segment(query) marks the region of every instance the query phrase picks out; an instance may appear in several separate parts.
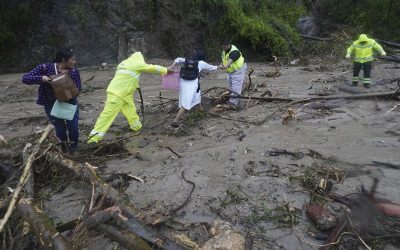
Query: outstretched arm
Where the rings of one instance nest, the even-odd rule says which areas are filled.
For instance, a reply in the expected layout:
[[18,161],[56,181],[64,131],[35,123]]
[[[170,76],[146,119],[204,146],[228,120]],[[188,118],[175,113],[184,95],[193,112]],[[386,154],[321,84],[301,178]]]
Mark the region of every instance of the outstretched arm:
[[138,71],[148,73],[154,74],[163,75],[168,73],[168,68],[159,65],[147,64],[143,64],[138,70]]
[[347,50],[346,58],[350,58],[351,55],[354,49],[353,43]]
[[379,52],[383,57],[384,55],[385,57],[386,53],[383,49],[381,45],[377,43],[375,43],[373,47],[373,48]]
[[176,66],[177,65],[183,64],[185,62],[185,58],[179,57],[175,59],[173,63],[170,67],[172,68]]

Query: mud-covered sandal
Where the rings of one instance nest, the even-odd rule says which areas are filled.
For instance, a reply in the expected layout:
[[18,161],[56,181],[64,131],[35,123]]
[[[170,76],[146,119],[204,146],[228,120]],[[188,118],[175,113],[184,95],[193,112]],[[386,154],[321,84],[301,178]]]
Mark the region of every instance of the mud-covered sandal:
[[171,127],[176,128],[177,128],[181,125],[177,122],[173,121],[172,123],[171,121]]

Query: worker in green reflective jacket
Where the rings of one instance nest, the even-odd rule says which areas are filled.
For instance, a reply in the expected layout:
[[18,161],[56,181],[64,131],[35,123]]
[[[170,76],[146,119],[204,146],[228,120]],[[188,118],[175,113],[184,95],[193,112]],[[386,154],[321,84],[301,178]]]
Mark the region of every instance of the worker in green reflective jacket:
[[346,58],[349,59],[354,51],[354,69],[353,73],[352,86],[357,86],[360,79],[359,76],[360,70],[363,69],[363,74],[364,76],[363,81],[364,87],[369,88],[371,83],[370,79],[371,75],[373,56],[373,51],[374,49],[379,52],[383,56],[387,55],[386,54],[382,47],[374,39],[368,38],[366,34],[361,34],[358,40],[354,41],[352,45],[347,49],[347,53]]

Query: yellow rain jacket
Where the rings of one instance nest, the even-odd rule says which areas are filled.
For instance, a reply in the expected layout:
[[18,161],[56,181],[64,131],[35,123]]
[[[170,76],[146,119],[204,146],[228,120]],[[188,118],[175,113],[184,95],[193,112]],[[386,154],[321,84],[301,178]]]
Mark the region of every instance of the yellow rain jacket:
[[89,136],[88,143],[97,143],[103,138],[119,112],[122,112],[128,121],[130,128],[134,131],[139,131],[142,127],[133,99],[134,91],[139,88],[139,79],[142,72],[157,74],[161,75],[163,74],[167,74],[167,68],[157,65],[146,64],[144,60],[143,56],[140,52],[136,52],[130,57],[119,64],[115,74],[107,89],[107,99],[104,108],[96,122],[94,127]]
[[136,52],[127,59],[121,62],[118,66],[115,74],[106,91],[114,94],[122,99],[128,101],[132,100],[132,96],[134,92],[139,86],[139,79],[142,72],[148,73],[152,73],[162,75],[167,74],[167,68],[156,65],[146,64],[143,56],[141,52]]
[[[354,52],[355,56],[354,61],[356,62],[363,63],[368,62],[373,60],[373,49],[377,50],[381,55],[386,55],[386,54],[382,47],[373,39],[368,38],[365,34],[360,34],[359,39],[354,42],[347,50],[347,57],[351,57],[349,56]],[[361,43],[364,42],[363,44]]]
[[[240,54],[240,58],[238,59],[229,66],[226,70],[227,73],[231,73],[236,71],[241,68],[244,64],[244,58],[240,52]],[[226,51],[222,51],[222,56],[221,54],[223,64],[226,65],[229,59],[229,55],[232,51],[237,50],[239,51],[236,46],[232,45],[231,46],[231,50],[227,53],[224,52]]]

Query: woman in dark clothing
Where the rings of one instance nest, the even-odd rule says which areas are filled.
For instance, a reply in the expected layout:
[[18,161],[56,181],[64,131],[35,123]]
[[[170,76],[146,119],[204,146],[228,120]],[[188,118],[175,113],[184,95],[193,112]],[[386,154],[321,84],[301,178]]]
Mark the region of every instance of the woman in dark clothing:
[[[67,72],[75,83],[79,93],[81,90],[81,83],[79,71],[74,66],[76,63],[76,59],[73,50],[64,47],[57,52],[53,63],[41,64],[37,66],[31,71],[25,74],[22,79],[23,83],[30,85],[39,84],[37,104],[44,106],[44,110],[50,121],[55,126],[56,135],[60,141],[63,152],[68,152],[72,153],[77,149],[79,136],[78,124],[79,114],[79,109],[78,107],[72,120],[64,120],[50,115],[50,113],[56,100],[56,98],[50,85],[51,80],[50,76]],[[78,104],[77,97],[73,97],[68,103],[76,105]]]

